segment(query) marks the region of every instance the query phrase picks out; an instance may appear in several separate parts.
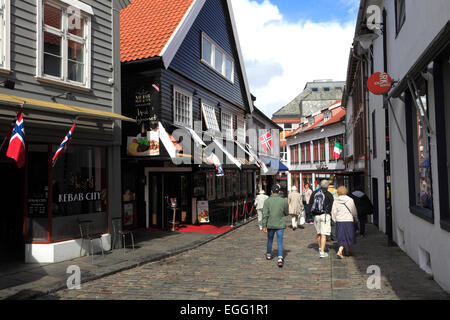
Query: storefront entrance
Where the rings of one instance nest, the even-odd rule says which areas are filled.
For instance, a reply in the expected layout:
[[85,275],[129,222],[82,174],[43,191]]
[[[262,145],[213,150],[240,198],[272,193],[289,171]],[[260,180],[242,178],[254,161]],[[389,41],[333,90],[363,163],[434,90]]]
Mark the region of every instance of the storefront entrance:
[[0,188],[0,196],[2,207],[0,211],[0,250],[1,254],[0,263],[15,260],[19,260],[23,261],[25,256],[25,248],[23,234],[24,210],[23,204],[24,202],[24,190],[25,188],[24,169],[18,169],[16,164],[7,162],[0,162],[0,173],[2,178],[2,182]]
[[176,198],[177,207],[175,217],[175,222],[186,223],[191,222],[191,174],[190,172],[152,172],[149,167],[146,171],[148,178],[146,188],[146,226],[158,228],[166,230],[172,228],[173,214],[173,209],[170,207],[171,199]]

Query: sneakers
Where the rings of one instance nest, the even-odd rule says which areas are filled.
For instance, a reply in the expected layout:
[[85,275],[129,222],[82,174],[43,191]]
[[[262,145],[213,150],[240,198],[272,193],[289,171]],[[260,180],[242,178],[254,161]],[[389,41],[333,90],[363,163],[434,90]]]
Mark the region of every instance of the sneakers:
[[323,252],[320,252],[320,258],[324,258],[328,257],[328,254],[325,252],[321,253]]

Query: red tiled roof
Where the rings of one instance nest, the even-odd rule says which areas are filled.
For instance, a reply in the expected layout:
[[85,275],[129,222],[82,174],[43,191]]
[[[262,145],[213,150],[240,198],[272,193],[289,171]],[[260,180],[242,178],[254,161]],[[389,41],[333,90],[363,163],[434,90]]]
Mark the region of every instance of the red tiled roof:
[[121,21],[121,26],[120,30],[121,38],[121,61],[123,62],[144,59],[159,56],[183,18],[192,4],[194,0],[131,0],[131,5],[121,11],[120,17]]
[[[341,121],[344,116],[345,118],[346,112],[345,108],[341,107],[340,108],[336,108],[336,111],[329,120],[322,124],[321,126],[325,126]],[[332,111],[334,111],[333,109]]]
[[300,118],[272,118],[272,121],[276,123],[282,123],[280,124],[287,123],[300,123]]

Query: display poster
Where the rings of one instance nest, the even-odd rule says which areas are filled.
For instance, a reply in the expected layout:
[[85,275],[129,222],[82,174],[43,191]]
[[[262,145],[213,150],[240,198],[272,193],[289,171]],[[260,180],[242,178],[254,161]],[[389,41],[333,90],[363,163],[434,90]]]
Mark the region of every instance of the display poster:
[[210,223],[209,216],[209,206],[208,201],[197,201],[197,210],[198,222],[201,223]]
[[136,156],[157,156],[160,154],[159,147],[159,132],[158,128],[154,129],[155,130],[148,131],[146,136],[142,136],[142,134],[139,134],[135,137],[127,137],[127,155]]
[[133,226],[134,224],[134,202],[123,203],[123,225],[126,226]]

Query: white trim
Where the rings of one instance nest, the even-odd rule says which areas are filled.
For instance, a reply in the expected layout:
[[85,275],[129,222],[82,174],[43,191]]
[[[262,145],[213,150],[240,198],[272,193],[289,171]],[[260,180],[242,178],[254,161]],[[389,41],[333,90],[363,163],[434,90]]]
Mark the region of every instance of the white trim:
[[[174,124],[187,127],[189,128],[193,128],[193,94],[186,90],[182,89],[182,88],[177,86],[173,86],[173,120]],[[189,106],[190,110],[189,109],[190,113],[189,115],[190,119],[189,124],[178,122],[176,116],[176,92],[177,92],[189,98],[190,100]]]
[[77,8],[84,12],[89,14],[93,16],[94,14],[93,10],[91,6],[82,2],[78,0],[58,0],[70,6],[76,7]]
[[[37,27],[36,78],[47,79],[63,85],[70,85],[86,89],[91,89],[91,76],[92,78],[91,61],[92,56],[91,51],[91,37],[92,32],[91,21],[91,16],[87,15],[82,12],[80,14],[84,24],[83,28],[84,32],[83,38],[70,34],[68,30],[68,16],[67,8],[63,5],[53,0],[37,0],[37,13],[36,18]],[[61,76],[57,77],[44,74],[44,32],[48,32],[57,35],[61,37]],[[84,78],[82,82],[73,81],[68,79],[68,41],[73,41],[82,44],[84,48],[84,66],[83,74]],[[44,25],[44,11],[43,13],[44,3],[55,7],[62,10],[62,14],[61,29],[59,30],[52,27]]]
[[[3,70],[11,71],[11,15],[11,11],[10,0],[0,0],[0,5],[4,13],[4,16],[0,23],[4,23],[4,28],[2,38],[3,36],[3,46],[0,50],[0,61],[3,61],[3,65],[0,66],[0,69]],[[4,62],[3,60],[4,57]]]
[[175,56],[178,50],[187,34],[194,22],[204,4],[207,0],[194,0],[175,30],[164,47],[159,54],[162,58],[164,67],[167,69]]
[[[202,32],[201,47],[200,45],[201,62],[208,66],[211,69],[231,83],[234,84],[234,77],[235,63],[233,58],[210,37],[204,32]],[[211,46],[211,64],[203,58],[203,39],[207,40]],[[215,62],[216,50],[220,52],[223,56],[221,69],[220,71],[216,69]],[[226,75],[226,62],[227,60],[231,61],[232,66],[231,69],[231,74],[229,79]]]

